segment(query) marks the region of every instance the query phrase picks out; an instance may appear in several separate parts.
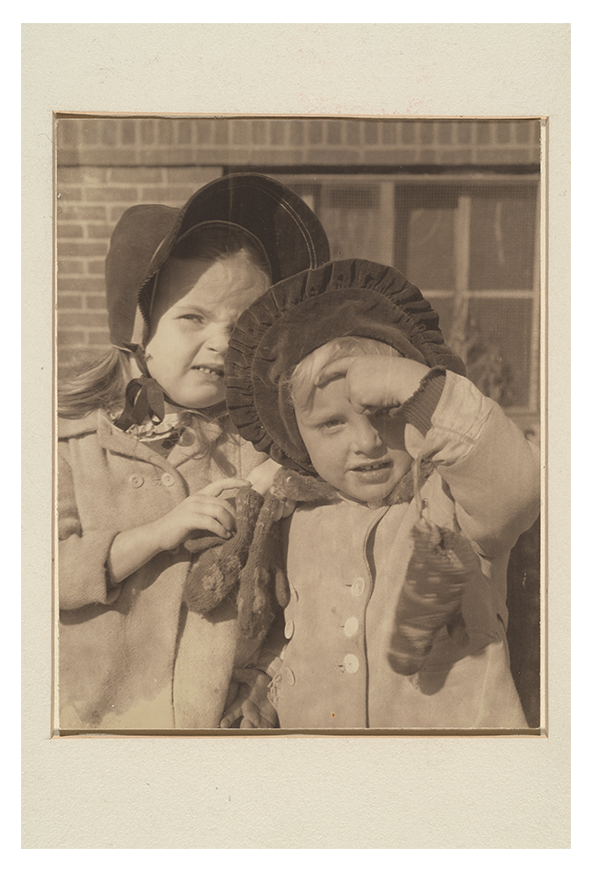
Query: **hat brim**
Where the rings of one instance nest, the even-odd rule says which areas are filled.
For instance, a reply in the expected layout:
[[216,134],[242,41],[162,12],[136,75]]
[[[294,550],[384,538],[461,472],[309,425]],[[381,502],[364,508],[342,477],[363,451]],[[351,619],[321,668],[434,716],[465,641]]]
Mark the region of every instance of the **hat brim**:
[[330,256],[328,239],[318,218],[302,199],[277,180],[254,173],[235,173],[213,181],[198,191],[185,205],[178,215],[176,223],[155,254],[139,295],[139,306],[147,316],[151,302],[151,292],[155,275],[170,256],[178,240],[191,230],[201,225],[216,222],[241,227],[256,238],[266,255],[273,284],[308,268],[315,268],[328,261]]
[[132,207],[123,213],[113,232],[105,263],[105,279],[110,341],[114,346],[125,349],[133,343],[139,291],[155,252],[175,225],[179,210],[159,204],[147,204]]

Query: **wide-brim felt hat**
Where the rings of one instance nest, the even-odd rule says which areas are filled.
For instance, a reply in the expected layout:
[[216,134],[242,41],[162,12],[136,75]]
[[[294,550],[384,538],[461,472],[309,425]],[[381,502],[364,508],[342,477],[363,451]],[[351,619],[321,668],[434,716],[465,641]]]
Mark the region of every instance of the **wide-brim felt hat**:
[[318,267],[330,259],[328,239],[319,219],[300,197],[279,181],[257,173],[234,173],[215,180],[198,190],[181,209],[158,204],[136,205],[125,211],[113,232],[105,269],[108,316],[111,343],[117,347],[134,349],[134,329],[138,307],[148,325],[155,278],[176,244],[189,230],[210,223],[234,224],[253,235],[266,254],[273,284],[306,269]]
[[313,351],[332,339],[351,335],[375,339],[390,345],[405,357],[419,361],[431,368],[438,366],[465,375],[464,363],[445,343],[437,314],[418,289],[393,267],[357,259],[330,262],[291,277],[270,288],[240,316],[232,334],[225,362],[226,402],[231,416],[241,435],[258,449],[288,468],[315,474],[314,470],[298,430],[294,410],[290,399],[288,382],[296,365]]

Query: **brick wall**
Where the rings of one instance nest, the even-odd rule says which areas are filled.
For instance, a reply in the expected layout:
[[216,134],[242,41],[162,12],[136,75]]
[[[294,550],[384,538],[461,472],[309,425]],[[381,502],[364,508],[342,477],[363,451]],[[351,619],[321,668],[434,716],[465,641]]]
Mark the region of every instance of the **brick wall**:
[[369,167],[377,171],[425,166],[436,167],[526,166],[539,164],[539,123],[533,120],[403,120],[242,118],[222,119],[200,118],[63,118],[58,118],[56,187],[58,344],[60,371],[83,349],[108,347],[107,321],[104,298],[104,261],[112,229],[125,208],[141,202],[158,202],[180,207],[197,188],[228,170],[255,168],[272,173],[272,168],[324,169]]
[[328,166],[337,165],[459,165],[534,164],[539,162],[538,122],[533,120],[375,120],[240,118],[227,119],[175,118],[65,118],[58,121],[57,141],[60,164],[73,166],[152,165]]

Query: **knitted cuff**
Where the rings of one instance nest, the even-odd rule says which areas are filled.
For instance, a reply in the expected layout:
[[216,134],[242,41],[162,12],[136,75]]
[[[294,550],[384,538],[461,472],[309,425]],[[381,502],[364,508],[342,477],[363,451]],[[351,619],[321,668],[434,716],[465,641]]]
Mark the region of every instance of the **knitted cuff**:
[[431,426],[431,418],[437,406],[445,386],[446,370],[442,367],[435,367],[425,375],[415,393],[399,409],[403,414],[407,422],[415,427],[422,436],[426,435]]

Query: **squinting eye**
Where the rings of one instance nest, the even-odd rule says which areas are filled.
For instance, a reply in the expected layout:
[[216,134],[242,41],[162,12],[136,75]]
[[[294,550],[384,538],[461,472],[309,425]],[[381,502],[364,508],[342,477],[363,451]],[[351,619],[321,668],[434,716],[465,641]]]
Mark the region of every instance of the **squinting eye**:
[[332,419],[330,420],[322,423],[320,427],[327,429],[332,429],[338,426],[343,422],[337,419]]

